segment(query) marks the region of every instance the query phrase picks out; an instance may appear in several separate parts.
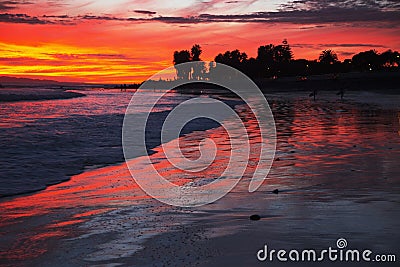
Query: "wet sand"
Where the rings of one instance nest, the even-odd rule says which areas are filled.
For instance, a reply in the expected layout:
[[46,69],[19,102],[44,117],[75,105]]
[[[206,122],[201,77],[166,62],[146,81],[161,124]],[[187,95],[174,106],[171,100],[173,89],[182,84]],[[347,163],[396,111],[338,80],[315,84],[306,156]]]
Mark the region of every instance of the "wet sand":
[[[276,121],[278,136],[278,146],[276,158],[270,174],[259,191],[250,194],[247,190],[251,173],[254,169],[250,163],[245,176],[235,189],[225,197],[215,203],[199,208],[186,209],[167,206],[146,196],[132,180],[125,164],[90,170],[72,177],[70,181],[50,187],[43,191],[31,195],[4,200],[0,204],[1,215],[0,224],[0,264],[11,266],[187,266],[195,265],[206,266],[232,265],[237,266],[286,266],[291,264],[257,262],[256,252],[266,244],[274,249],[293,249],[314,248],[318,250],[335,246],[337,238],[346,238],[350,248],[370,249],[375,253],[400,255],[398,246],[399,234],[400,169],[398,161],[400,155],[399,108],[394,97],[379,99],[379,95],[374,95],[372,103],[358,103],[359,95],[350,93],[347,100],[341,101],[330,96],[323,96],[315,102],[302,95],[273,94],[268,96]],[[214,179],[225,165],[229,154],[229,146],[224,142],[226,133],[220,128],[200,132],[190,133],[182,138],[183,149],[188,157],[196,158],[196,144],[206,136],[219,141],[216,165],[205,173],[196,174],[199,180]],[[156,148],[152,158],[156,168],[178,184],[188,182],[187,177],[173,169],[165,160],[165,156],[160,149]],[[251,116],[242,108],[242,116],[248,116],[246,126],[252,130],[252,158],[256,163],[258,138]],[[249,221],[251,214],[260,214],[261,221]],[[312,266],[309,262],[295,266]],[[279,188],[280,194],[271,193]],[[397,266],[386,262],[384,266]],[[140,156],[135,163],[140,164]],[[336,267],[344,263],[334,263]]]

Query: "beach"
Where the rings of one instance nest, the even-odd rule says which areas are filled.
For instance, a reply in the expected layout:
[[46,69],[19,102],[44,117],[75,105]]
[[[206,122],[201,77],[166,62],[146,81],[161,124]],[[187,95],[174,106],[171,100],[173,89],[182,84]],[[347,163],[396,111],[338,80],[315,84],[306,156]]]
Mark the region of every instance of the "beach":
[[212,0],[166,1],[144,0],[98,1],[68,0],[26,1],[2,0],[0,7],[0,267],[189,267],[193,266],[296,267],[399,267],[400,255],[400,0],[272,0]]
[[[237,186],[225,197],[211,204],[196,208],[179,208],[166,205],[146,195],[132,178],[123,157],[121,145],[121,129],[123,116],[132,94],[113,91],[88,91],[86,97],[63,100],[48,100],[25,102],[25,110],[17,102],[2,106],[2,129],[1,142],[8,157],[2,159],[3,171],[1,178],[3,195],[15,195],[0,198],[0,265],[9,266],[249,266],[316,266],[322,263],[299,262],[259,261],[256,253],[266,245],[272,249],[323,249],[336,246],[337,239],[346,238],[349,248],[372,251],[376,254],[389,254],[400,255],[398,246],[399,234],[400,168],[398,164],[400,153],[400,95],[348,90],[343,100],[329,90],[320,92],[316,101],[310,98],[307,91],[265,93],[274,116],[278,140],[276,155],[271,171],[260,189],[253,193],[247,192],[254,166],[250,162],[244,176]],[[217,141],[217,157],[210,169],[199,173],[189,179],[169,164],[156,134],[150,137],[148,151],[155,168],[179,185],[194,180],[200,183],[217,178],[228,161],[230,148],[224,129],[204,121],[195,128],[187,130],[180,138],[184,155],[197,158],[197,145],[207,137]],[[251,134],[251,162],[258,162],[260,137],[253,118],[242,104],[227,99],[245,121],[246,128]],[[190,95],[172,94],[165,97],[152,112],[154,122],[158,124],[175,105],[191,97]],[[365,262],[337,262],[324,261],[322,266],[365,266]],[[144,164],[143,155],[137,155],[132,164]],[[255,213],[262,218],[258,221],[252,221],[248,218]],[[367,266],[379,266],[383,263],[371,262]],[[397,266],[392,261],[384,266]]]

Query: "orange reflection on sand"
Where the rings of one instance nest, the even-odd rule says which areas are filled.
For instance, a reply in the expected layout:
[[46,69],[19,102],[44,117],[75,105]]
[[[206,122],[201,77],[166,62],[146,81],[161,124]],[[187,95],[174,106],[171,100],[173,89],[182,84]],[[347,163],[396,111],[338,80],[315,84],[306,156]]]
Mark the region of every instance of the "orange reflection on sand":
[[125,164],[118,166],[113,166],[87,172],[72,177],[71,181],[49,187],[45,190],[32,195],[14,198],[9,201],[0,203],[0,209],[2,212],[2,217],[0,221],[0,226],[4,223],[17,220],[19,218],[43,215],[50,212],[55,209],[64,209],[80,207],[101,207],[105,205],[113,204],[118,205],[118,201],[141,199],[145,196],[137,193],[137,185],[133,183],[129,172]]
[[47,239],[67,237],[71,237],[77,234],[70,227],[84,222],[92,216],[110,211],[121,205],[131,205],[134,201],[147,198],[133,182],[126,165],[113,166],[90,171],[72,177],[70,181],[49,187],[45,190],[28,196],[17,197],[4,202],[0,203],[0,210],[2,215],[0,219],[0,235],[5,236],[11,236],[10,245],[5,251],[0,253],[1,258],[9,260],[24,260],[36,258],[46,252],[50,243]]
[[74,218],[81,218],[88,217],[96,215],[110,211],[115,210],[115,208],[99,208],[95,210],[89,210],[89,211],[76,214],[73,216],[71,217]]
[[61,237],[66,236],[66,232],[61,230],[52,230],[44,232],[38,232],[34,235],[23,236],[19,241],[13,244],[9,244],[10,246],[6,251],[0,251],[0,258],[6,260],[22,260],[34,258],[39,256],[43,254],[47,251],[49,244],[44,242],[46,240],[50,238]]
[[[182,185],[191,182],[210,183],[216,179],[220,178],[230,163],[235,167],[235,159],[231,159],[231,138],[223,126],[217,129],[213,129],[202,132],[192,133],[180,138],[179,148],[186,159],[193,160],[197,160],[200,156],[200,142],[206,138],[212,139],[216,146],[216,154],[211,164],[203,170],[199,171],[187,171],[178,169],[167,160],[163,149],[169,149],[168,143],[164,146],[154,149],[157,153],[151,157],[154,167],[160,174],[171,182],[177,185]],[[250,149],[250,157],[244,175],[246,177],[251,177],[255,170],[259,161],[261,149],[261,136],[258,123],[254,115],[247,106],[244,105],[237,109],[237,110],[247,130],[249,137],[248,142],[244,142],[243,145],[249,145]],[[143,169],[142,172],[147,172],[151,173],[151,169]],[[208,149],[207,147],[202,149]]]
[[[322,113],[327,112],[311,106],[309,110],[296,111],[304,104],[298,103],[294,108],[295,114],[290,128],[293,134],[288,140],[294,151],[288,156],[292,164],[289,178],[298,177],[297,184],[306,187],[325,182],[326,183],[326,176],[321,174],[329,171],[336,173],[340,173],[342,166],[346,166],[350,157],[354,156],[353,146],[359,139],[360,132],[357,126],[357,122],[355,116],[343,116],[340,114],[330,114],[328,118]],[[334,178],[338,180],[347,178],[345,175],[337,174]],[[340,183],[335,183],[332,178],[329,182],[336,186]]]
[[85,221],[84,219],[79,219],[77,220],[61,221],[60,222],[48,225],[48,228],[59,227],[63,227],[76,224],[81,223]]
[[[89,220],[91,216],[99,215],[123,206],[131,206],[142,200],[150,199],[134,182],[125,163],[120,165],[93,170],[74,176],[67,182],[49,187],[45,190],[28,196],[17,197],[1,203],[0,208],[2,216],[0,220],[0,230],[5,229],[18,232],[21,225],[30,225],[32,220],[40,219],[40,225],[36,228],[24,229],[10,248],[1,257],[8,259],[31,259],[41,255],[47,251],[47,247],[43,247],[41,243],[51,244],[46,239],[76,236],[76,225]],[[192,133],[180,138],[179,142],[182,153],[189,159],[194,160],[199,157],[199,144],[205,138],[209,138],[215,141],[217,149],[215,158],[211,165],[205,170],[194,172],[188,172],[175,168],[167,159],[161,146],[155,149],[156,153],[150,156],[154,166],[145,166],[139,172],[145,172],[154,167],[161,174],[175,184],[180,185],[195,181],[203,183],[211,182],[221,176],[231,159],[231,146],[228,133],[220,126],[219,128],[205,131]],[[239,111],[250,136],[250,143],[251,159],[244,174],[248,177],[252,174],[259,160],[260,150],[260,135],[258,125],[253,114],[245,108]],[[133,160],[140,163],[144,159],[138,158]],[[5,236],[11,233],[5,231]],[[157,208],[154,208],[152,212],[156,212]]]
[[311,107],[307,110],[304,109],[304,103],[295,102],[293,109],[295,113],[291,129],[294,134],[295,139],[292,143],[295,147],[302,150],[306,148],[300,146],[303,144],[311,145],[314,147],[320,148],[330,144],[345,144],[350,145],[349,141],[354,139],[358,134],[356,122],[354,116],[349,116],[343,117],[337,114],[332,114],[330,119],[324,118],[323,113],[326,112],[315,107]]
[[279,136],[277,153],[279,160],[274,162],[274,166],[269,177],[269,185],[273,182],[277,182],[276,187],[286,188],[293,190],[304,188],[324,187],[334,189],[347,187],[351,189],[363,187],[368,189],[377,185],[385,187],[390,180],[381,177],[392,177],[395,164],[390,156],[387,156],[389,150],[393,152],[398,144],[393,137],[394,121],[398,119],[392,115],[391,111],[370,106],[361,107],[355,103],[342,101],[331,101],[327,103],[322,100],[315,102],[304,99],[294,101],[280,107],[280,112],[276,118]]
[[187,160],[197,160],[200,156],[199,145],[204,138],[211,138],[217,145],[216,156],[212,163],[204,170],[195,172],[191,172],[176,168],[167,160],[163,148],[168,149],[169,146],[156,148],[157,154],[157,160],[153,160],[153,166],[162,176],[167,178],[173,183],[177,185],[182,185],[198,178],[205,179],[214,179],[219,177],[227,166],[231,152],[230,149],[230,144],[228,149],[224,146],[217,146],[222,141],[229,140],[229,136],[224,128],[220,127],[217,131],[206,131],[202,133],[190,134],[181,138],[179,144],[179,148]]

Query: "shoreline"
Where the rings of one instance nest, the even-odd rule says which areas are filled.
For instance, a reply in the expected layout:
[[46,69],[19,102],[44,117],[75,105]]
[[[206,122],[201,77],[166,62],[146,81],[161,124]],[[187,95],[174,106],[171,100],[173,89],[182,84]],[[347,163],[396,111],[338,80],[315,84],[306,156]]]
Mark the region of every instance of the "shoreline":
[[[104,167],[124,163],[124,159],[121,140],[122,128],[123,114],[115,114],[111,116],[91,116],[87,119],[80,120],[75,123],[80,125],[90,123],[90,129],[98,124],[107,122],[106,127],[113,127],[114,133],[105,139],[101,140],[94,139],[96,143],[93,147],[85,147],[84,150],[87,150],[86,155],[80,155],[66,158],[70,168],[64,168],[65,170],[58,170],[49,169],[48,172],[51,172],[54,178],[51,182],[44,184],[40,184],[34,185],[38,188],[30,189],[22,192],[10,193],[3,189],[0,193],[0,201],[18,197],[22,197],[46,190],[50,186],[61,184],[69,181],[72,176],[78,175],[83,173],[87,167],[93,166]],[[153,129],[148,132],[148,139],[146,145],[148,155],[155,153],[153,149],[161,145],[160,135],[162,123],[168,115],[169,111],[162,111],[160,112],[152,112],[149,117],[149,120],[152,124]],[[218,127],[220,126],[212,121],[198,120],[197,122],[185,127],[181,134],[184,135],[189,134],[195,131],[204,131]],[[42,170],[37,170],[28,174],[37,177],[46,175],[46,169]],[[241,103],[240,101],[229,99],[222,100],[229,105],[234,106]],[[74,136],[66,138],[66,142],[78,141],[74,138],[82,135]],[[64,149],[68,150],[82,149],[82,147],[68,147]],[[99,147],[104,147],[104,153],[97,155]],[[65,125],[65,120],[60,120],[56,125]],[[56,153],[62,154],[66,151],[62,150]],[[106,148],[112,146],[112,150]],[[45,129],[40,131],[47,131],[46,127]],[[84,142],[83,139],[78,142]],[[96,151],[92,152],[93,148]],[[107,155],[102,155],[107,152]],[[138,157],[144,155],[137,155]],[[61,128],[58,126],[55,128]]]

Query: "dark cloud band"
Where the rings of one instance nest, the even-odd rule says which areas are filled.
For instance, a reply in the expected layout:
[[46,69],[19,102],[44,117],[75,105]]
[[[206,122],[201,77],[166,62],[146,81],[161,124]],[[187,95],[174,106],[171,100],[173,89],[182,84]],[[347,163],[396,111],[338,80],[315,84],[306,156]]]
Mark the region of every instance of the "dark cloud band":
[[[66,15],[33,17],[28,14],[10,14],[8,13],[0,14],[0,22],[36,24],[77,24],[80,22],[91,20],[106,21],[150,22],[159,22],[171,24],[189,24],[212,23],[224,23],[228,22],[241,23],[281,23],[304,24],[323,24],[346,23],[361,26],[366,26],[371,25],[375,27],[398,27],[400,24],[400,2],[391,0],[380,1],[340,0],[296,0],[283,5],[278,11],[264,12],[257,12],[245,14],[230,14],[226,15],[214,14],[201,14],[190,16],[154,16],[156,11],[140,10],[134,10],[135,13],[149,16],[143,17],[132,17],[128,18],[105,15],[84,15],[72,17]],[[12,1],[2,1],[0,5],[6,6],[10,6],[16,2]]]

